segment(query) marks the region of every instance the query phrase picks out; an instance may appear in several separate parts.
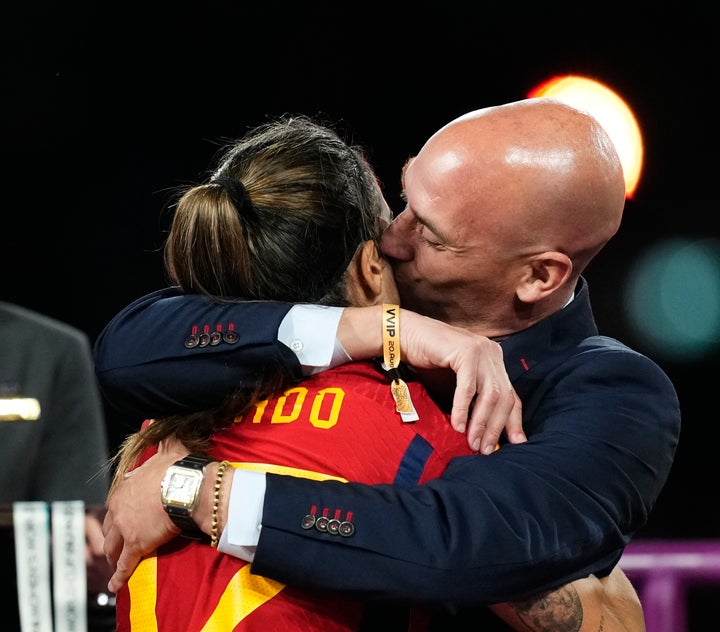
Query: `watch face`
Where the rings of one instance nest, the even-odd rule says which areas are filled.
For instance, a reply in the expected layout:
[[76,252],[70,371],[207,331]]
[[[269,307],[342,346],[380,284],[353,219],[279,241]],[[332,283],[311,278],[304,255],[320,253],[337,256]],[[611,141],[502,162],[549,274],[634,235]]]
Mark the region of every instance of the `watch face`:
[[162,496],[164,502],[170,505],[189,509],[194,507],[203,477],[203,472],[175,466],[171,466],[168,470],[164,483]]

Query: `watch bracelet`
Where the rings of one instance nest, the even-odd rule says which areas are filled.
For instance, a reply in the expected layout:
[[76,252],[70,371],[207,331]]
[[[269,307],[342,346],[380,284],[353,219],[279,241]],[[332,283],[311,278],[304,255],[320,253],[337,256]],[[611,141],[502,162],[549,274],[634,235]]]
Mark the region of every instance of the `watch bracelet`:
[[[181,529],[180,536],[189,539],[197,541],[210,541],[210,537],[201,530],[192,517],[191,513],[195,507],[189,513],[179,508],[168,505],[163,502],[163,507],[172,522]],[[173,463],[174,466],[201,471],[203,475],[200,485],[201,487],[204,480],[206,466],[216,460],[207,456],[190,454]],[[196,502],[199,500],[199,490]]]

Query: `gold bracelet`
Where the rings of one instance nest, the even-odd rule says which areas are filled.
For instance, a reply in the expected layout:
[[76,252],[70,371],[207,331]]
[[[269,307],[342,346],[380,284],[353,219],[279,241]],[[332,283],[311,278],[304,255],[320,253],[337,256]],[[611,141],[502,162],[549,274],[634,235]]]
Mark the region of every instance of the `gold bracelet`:
[[227,460],[223,460],[219,465],[214,484],[214,491],[211,526],[211,547],[216,548],[219,541],[218,526],[218,513],[220,496],[220,492],[222,481],[226,468],[230,465]]

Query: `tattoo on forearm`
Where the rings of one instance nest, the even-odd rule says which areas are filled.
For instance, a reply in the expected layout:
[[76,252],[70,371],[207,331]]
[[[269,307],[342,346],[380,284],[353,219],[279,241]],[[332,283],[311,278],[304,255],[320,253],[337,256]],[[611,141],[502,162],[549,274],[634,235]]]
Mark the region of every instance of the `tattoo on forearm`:
[[575,589],[571,586],[564,586],[558,589],[524,601],[518,601],[513,603],[517,616],[531,632],[579,632],[583,619],[582,603]]

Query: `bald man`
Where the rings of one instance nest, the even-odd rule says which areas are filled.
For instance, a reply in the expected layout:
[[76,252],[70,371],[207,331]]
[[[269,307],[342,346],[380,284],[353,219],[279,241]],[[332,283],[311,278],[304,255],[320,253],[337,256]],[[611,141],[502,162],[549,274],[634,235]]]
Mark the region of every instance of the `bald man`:
[[[402,300],[400,343],[404,359],[422,369],[438,364],[458,370],[458,389],[452,394],[446,372],[420,372],[438,399],[453,403],[453,423],[480,454],[455,459],[441,478],[420,486],[370,486],[314,481],[235,470],[226,472],[218,512],[222,551],[253,560],[253,571],[277,580],[395,602],[416,602],[455,612],[553,590],[580,578],[609,576],[628,541],[646,522],[671,469],[680,430],[680,412],[675,389],[663,371],[650,359],[597,332],[583,270],[619,228],[625,201],[621,163],[607,134],[589,114],[550,99],[531,99],[470,112],[437,131],[403,170],[403,186],[407,204],[383,235],[382,250],[392,262]],[[300,324],[308,310],[289,305],[223,305],[165,290],[136,301],[110,323],[96,344],[97,374],[110,400],[127,410],[157,415],[206,406],[209,399],[252,377],[252,369],[267,358],[293,362],[299,375],[339,361],[331,339],[323,344],[305,336]],[[111,586],[125,582],[140,557],[180,531],[163,513],[157,490],[167,468],[179,455],[168,451],[130,477],[109,501],[105,550],[118,567]],[[380,308],[323,309],[311,333],[338,339],[351,358],[382,356]],[[202,530],[210,534],[215,465],[208,465],[193,518]],[[187,348],[183,342],[192,331],[229,329],[239,332],[239,343]],[[351,526],[346,537],[308,525],[307,515],[332,515]],[[492,365],[492,348],[499,348],[514,392],[509,393]],[[516,414],[515,395],[520,398],[526,440],[508,415]],[[481,367],[476,381],[466,379],[468,365]],[[505,425],[509,441],[493,451]],[[307,357],[319,346],[327,350],[320,360]],[[468,351],[469,331],[482,339]],[[467,412],[476,393],[479,397],[468,420]],[[419,317],[408,308],[448,323]]]

